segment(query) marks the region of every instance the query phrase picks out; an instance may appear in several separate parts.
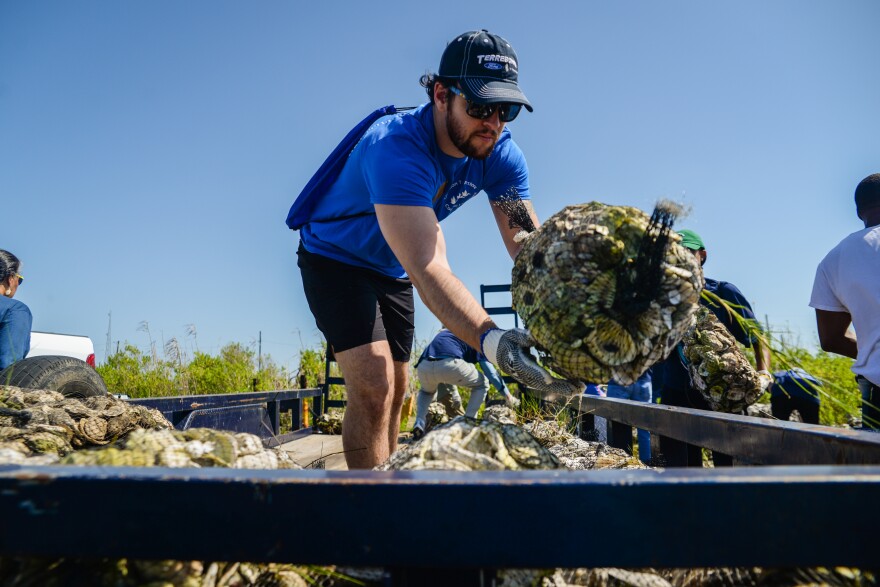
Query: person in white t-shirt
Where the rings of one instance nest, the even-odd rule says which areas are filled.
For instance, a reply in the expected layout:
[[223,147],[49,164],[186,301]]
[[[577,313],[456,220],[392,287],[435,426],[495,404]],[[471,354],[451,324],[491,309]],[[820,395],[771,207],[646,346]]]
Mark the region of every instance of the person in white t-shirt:
[[[818,266],[809,305],[815,309],[820,343],[823,350],[856,359],[852,367],[862,395],[862,428],[880,432],[880,172],[867,177],[858,184],[855,193],[856,210],[859,218],[864,222],[865,228],[849,235],[827,254]],[[854,335],[849,329],[850,323],[855,331]]]

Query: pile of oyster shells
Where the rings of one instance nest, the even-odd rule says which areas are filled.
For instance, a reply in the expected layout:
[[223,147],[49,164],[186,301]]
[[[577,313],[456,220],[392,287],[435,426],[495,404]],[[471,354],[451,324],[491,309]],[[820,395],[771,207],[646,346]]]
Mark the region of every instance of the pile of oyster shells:
[[111,396],[98,396],[79,399],[65,397],[54,391],[25,389],[9,386],[0,386],[0,464],[21,463],[26,461],[30,464],[51,464],[77,449],[106,445],[138,429],[164,430],[172,427],[159,411],[124,402]]
[[259,436],[243,433],[233,433],[204,428],[176,431],[159,411],[123,401],[110,396],[67,398],[54,391],[22,389],[7,386],[0,388],[0,464],[56,464],[125,466],[202,467],[220,467],[262,469],[284,469],[299,468],[284,450],[264,448]]
[[550,469],[647,468],[641,462],[624,451],[600,443],[584,441],[563,428],[554,420],[535,421],[521,425],[517,424],[518,418],[513,410],[505,406],[492,406],[485,409],[482,421],[460,416],[429,431],[423,438],[401,448],[376,470],[441,470],[472,471]]
[[323,413],[315,419],[315,425],[321,434],[342,434],[343,418],[343,412],[336,410]]

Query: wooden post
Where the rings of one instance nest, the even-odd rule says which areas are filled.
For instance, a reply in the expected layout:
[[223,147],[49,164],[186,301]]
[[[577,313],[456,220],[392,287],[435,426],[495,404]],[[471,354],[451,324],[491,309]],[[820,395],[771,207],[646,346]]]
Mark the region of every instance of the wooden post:
[[405,397],[401,415],[401,424],[408,424],[409,419],[413,413],[414,400],[416,392],[411,392]]

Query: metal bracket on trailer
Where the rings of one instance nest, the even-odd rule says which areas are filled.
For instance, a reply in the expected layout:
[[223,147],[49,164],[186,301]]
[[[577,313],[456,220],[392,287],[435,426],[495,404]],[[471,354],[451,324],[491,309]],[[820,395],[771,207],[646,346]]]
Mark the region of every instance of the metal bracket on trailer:
[[[157,409],[180,431],[195,427],[207,427],[236,432],[246,432],[258,435],[268,446],[276,446],[306,433],[302,429],[302,401],[309,398],[319,400],[322,392],[320,388],[255,392],[132,399],[128,402]],[[280,414],[285,411],[291,411],[291,433],[280,434]]]

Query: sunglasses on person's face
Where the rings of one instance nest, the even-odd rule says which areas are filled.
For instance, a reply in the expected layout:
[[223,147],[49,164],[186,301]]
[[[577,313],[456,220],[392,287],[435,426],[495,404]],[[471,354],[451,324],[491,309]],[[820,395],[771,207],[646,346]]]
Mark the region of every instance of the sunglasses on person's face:
[[513,121],[519,115],[523,105],[510,103],[484,104],[478,104],[471,101],[467,98],[463,92],[454,86],[450,86],[449,89],[452,93],[461,97],[466,101],[466,113],[473,118],[483,120],[488,118],[498,111],[500,121],[506,123]]
[[16,276],[18,280],[18,284],[20,285],[23,283],[24,279],[25,278],[21,275],[16,273]]

